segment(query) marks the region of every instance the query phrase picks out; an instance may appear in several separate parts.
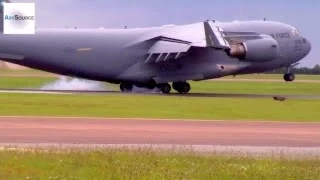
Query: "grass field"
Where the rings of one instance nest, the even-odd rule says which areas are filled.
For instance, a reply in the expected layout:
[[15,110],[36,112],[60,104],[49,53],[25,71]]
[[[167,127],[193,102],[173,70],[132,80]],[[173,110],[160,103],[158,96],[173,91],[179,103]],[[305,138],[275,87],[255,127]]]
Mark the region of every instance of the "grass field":
[[0,69],[0,77],[53,77],[58,76],[55,74],[49,73],[42,71],[31,69],[12,70],[8,69]]
[[320,160],[318,156],[311,160],[289,160],[284,157],[279,159],[241,157],[231,157],[212,155],[200,155],[193,152],[183,152],[178,153],[173,151],[163,152],[156,152],[149,150],[111,150],[89,151],[72,150],[67,152],[63,150],[59,152],[53,150],[49,152],[44,152],[37,150],[31,152],[11,151],[4,151],[0,152],[0,179],[240,179],[265,179],[276,180],[295,179],[300,180],[304,179],[313,180],[319,179],[320,169]]
[[[240,75],[235,77],[235,79],[260,79],[279,80],[283,80],[283,74],[250,74],[246,75]],[[296,80],[320,80],[320,75],[303,75],[297,74],[296,76]],[[232,78],[233,80],[233,76],[228,76],[226,77],[222,77],[225,78],[229,79]]]
[[104,95],[57,95],[35,94],[8,94],[2,93],[0,96],[0,115],[14,115],[59,116],[76,116],[99,117],[117,117],[142,118],[167,118],[190,119],[217,119],[232,120],[259,120],[282,121],[319,121],[320,113],[319,109],[320,105],[320,101],[314,100],[288,100],[284,102],[275,101],[272,99],[254,99],[222,98],[179,97],[144,95],[112,95],[108,94]]
[[[301,94],[320,95],[320,83],[296,83],[274,82],[248,82],[232,81],[228,82],[220,81],[203,81],[199,82],[190,82],[192,87],[191,92],[208,93],[233,93],[238,94],[240,93],[249,94]],[[50,77],[34,77],[30,78],[22,77],[0,77],[0,88],[39,88],[44,85],[54,82],[58,78]],[[104,83],[106,89],[111,90],[119,90],[119,86],[112,84]]]
[[[217,98],[173,97],[118,95],[50,95],[0,94],[0,115],[43,115],[66,116],[86,116],[109,117],[133,117],[195,119],[228,119],[251,120],[315,121],[319,121],[320,113],[319,109],[320,101],[316,100],[294,100],[290,99],[284,102],[278,102],[271,99],[251,99]],[[239,82],[204,81],[200,82],[191,82],[192,88],[192,92],[209,93],[255,94],[271,94],[320,95],[320,83],[296,83],[274,82]],[[57,80],[55,77],[0,77],[0,88],[37,88]],[[105,84],[106,89],[111,90],[118,90],[118,85]]]
[[0,75],[0,88],[38,88],[50,82],[52,82],[56,80],[58,78],[50,77],[36,77],[32,78],[24,77],[1,77]]
[[192,92],[211,93],[221,93],[244,94],[310,94],[308,95],[320,94],[320,83],[296,83],[274,82],[242,82],[236,81],[232,82],[208,81],[204,81],[200,82],[192,82],[191,84],[192,88]]

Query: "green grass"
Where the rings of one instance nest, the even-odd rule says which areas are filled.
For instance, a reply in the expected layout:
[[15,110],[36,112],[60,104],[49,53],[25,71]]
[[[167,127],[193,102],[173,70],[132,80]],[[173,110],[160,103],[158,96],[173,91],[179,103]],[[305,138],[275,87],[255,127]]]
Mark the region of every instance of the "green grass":
[[270,82],[243,82],[235,81],[231,82],[209,81],[204,81],[200,82],[192,82],[191,84],[192,88],[192,92],[211,93],[224,93],[247,94],[299,94],[320,95],[320,83],[302,83]]
[[31,69],[24,69],[16,70],[4,69],[0,69],[0,77],[3,76],[15,76],[28,77],[32,77],[36,76],[39,77],[43,76],[44,77],[53,76],[57,76],[57,75],[43,71]]
[[200,155],[193,152],[175,152],[171,151],[165,152],[157,152],[149,150],[110,150],[81,151],[76,150],[56,152],[56,151],[45,152],[37,150],[31,152],[11,151],[4,151],[0,152],[0,179],[240,179],[257,179],[284,180],[288,179],[293,180],[300,180],[305,179],[314,180],[319,179],[320,169],[320,159],[316,157],[312,160],[289,160],[285,158],[276,159],[241,157],[231,157],[212,155]]
[[[246,75],[239,75],[234,78],[236,79],[264,79],[279,80],[283,80],[283,74],[250,74]],[[320,75],[303,75],[297,74],[296,76],[296,80],[320,80]],[[222,77],[225,78],[229,79],[232,78],[233,80],[233,76],[228,76],[226,77]]]
[[[257,94],[309,94],[320,95],[320,83],[296,83],[274,82],[246,82],[232,81],[228,82],[214,81],[203,81],[199,82],[191,82],[192,89],[191,92],[210,93],[243,93],[248,94],[252,93]],[[42,86],[55,81],[57,79],[53,77],[35,77],[31,78],[23,77],[0,77],[0,88],[39,88]],[[117,90],[120,88],[116,85],[105,83],[106,88],[110,90]]]
[[24,77],[1,77],[0,75],[0,88],[37,88],[41,87],[41,86],[54,81],[57,78],[51,77],[28,77],[30,78]]
[[211,98],[160,96],[138,95],[76,95],[68,95],[24,94],[6,94],[4,93],[0,95],[0,115],[4,115],[57,116],[73,116],[102,117],[157,118],[199,119],[207,119],[242,120],[261,120],[284,121],[320,121],[319,100],[288,100],[284,102],[275,101],[272,99],[251,99],[229,98]]

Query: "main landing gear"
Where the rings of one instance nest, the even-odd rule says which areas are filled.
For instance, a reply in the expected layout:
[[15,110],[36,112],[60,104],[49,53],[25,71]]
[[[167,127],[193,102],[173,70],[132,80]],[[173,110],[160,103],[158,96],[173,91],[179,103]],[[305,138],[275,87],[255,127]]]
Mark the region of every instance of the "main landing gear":
[[166,83],[162,84],[157,85],[157,88],[161,90],[161,92],[165,94],[169,94],[171,90],[171,88],[170,84]]
[[[185,82],[173,82],[172,85],[173,89],[177,91],[177,92],[181,94],[183,93],[187,93],[189,92],[191,88],[189,83]],[[161,92],[165,94],[169,94],[171,90],[171,88],[170,84],[166,83],[164,84],[160,84],[156,86],[161,90]]]
[[124,82],[120,84],[120,90],[123,92],[131,92],[133,88],[133,84]]
[[284,77],[283,77],[286,82],[291,82],[295,80],[295,75],[292,73],[290,73],[290,69],[288,66],[286,69],[286,73],[284,75]]
[[[147,85],[128,83],[130,82],[122,82],[120,85],[120,90],[123,92],[132,92],[133,88],[134,85],[138,87],[147,88],[151,90],[155,88],[154,87],[158,88],[161,92],[165,94],[169,94],[171,91],[171,85],[167,83],[159,84],[155,85],[157,86],[153,86],[146,84]],[[173,89],[177,91],[178,93],[182,94],[187,93],[190,91],[191,87],[189,83],[185,82],[173,82],[172,85]]]
[[139,88],[143,88],[151,90],[155,89],[153,88],[158,88],[161,92],[165,94],[169,94],[171,90],[171,88],[170,84],[166,83],[161,84],[149,83],[144,84],[138,83],[133,84],[133,83],[126,82],[122,82],[120,85],[120,90],[123,92],[132,92],[133,88],[133,86],[135,86]]
[[189,83],[185,82],[173,82],[172,84],[174,91],[175,89],[178,93],[182,94],[183,93],[188,93],[191,89],[191,87]]

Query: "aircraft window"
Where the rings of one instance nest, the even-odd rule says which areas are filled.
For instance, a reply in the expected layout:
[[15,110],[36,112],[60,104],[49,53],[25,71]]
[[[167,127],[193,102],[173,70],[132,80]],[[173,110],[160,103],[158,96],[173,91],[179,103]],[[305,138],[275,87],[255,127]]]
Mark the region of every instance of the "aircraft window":
[[303,41],[303,44],[306,44],[307,40],[306,42],[306,39],[301,40]]

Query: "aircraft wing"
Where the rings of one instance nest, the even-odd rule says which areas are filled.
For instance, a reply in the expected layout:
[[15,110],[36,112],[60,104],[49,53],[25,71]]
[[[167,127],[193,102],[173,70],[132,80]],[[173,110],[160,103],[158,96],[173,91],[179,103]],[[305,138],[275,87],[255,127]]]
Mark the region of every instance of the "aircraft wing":
[[176,39],[164,37],[157,37],[155,42],[148,51],[147,54],[147,58],[145,62],[148,63],[156,63],[169,60],[178,59],[184,55],[188,52],[192,45],[192,43],[187,41]]
[[204,21],[204,26],[206,39],[207,47],[210,47],[218,49],[229,49],[231,44],[236,44],[255,39],[260,39],[264,36],[261,34],[259,34],[255,32],[233,32],[223,31],[220,27],[215,25],[212,21],[206,21],[205,23]]
[[166,36],[166,35],[157,36],[147,39],[148,41],[152,41],[153,43],[149,50],[148,50],[146,58],[145,63],[157,63],[172,60],[178,59],[187,54],[189,50],[193,47],[208,48],[212,48],[220,50],[228,51],[232,48],[230,47],[232,44],[241,43],[253,39],[262,38],[260,34],[253,32],[227,32],[222,30],[219,26],[215,25],[213,21],[203,21],[204,38],[205,41],[202,43],[190,41],[187,39],[179,38],[175,38],[171,35]]

